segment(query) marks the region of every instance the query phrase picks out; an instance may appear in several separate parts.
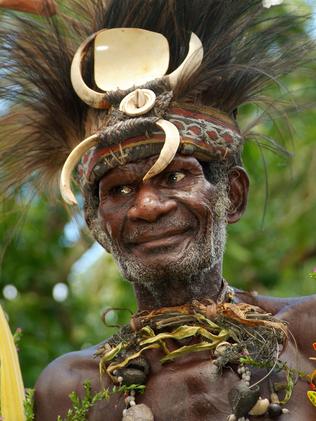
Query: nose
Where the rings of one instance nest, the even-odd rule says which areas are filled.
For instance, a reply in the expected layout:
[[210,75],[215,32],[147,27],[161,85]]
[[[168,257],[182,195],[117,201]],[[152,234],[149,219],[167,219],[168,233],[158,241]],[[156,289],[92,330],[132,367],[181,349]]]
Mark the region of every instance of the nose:
[[142,220],[148,222],[154,222],[163,216],[176,209],[177,205],[175,200],[162,197],[161,192],[156,190],[152,186],[145,184],[140,187],[133,205],[128,212],[128,217],[132,220]]

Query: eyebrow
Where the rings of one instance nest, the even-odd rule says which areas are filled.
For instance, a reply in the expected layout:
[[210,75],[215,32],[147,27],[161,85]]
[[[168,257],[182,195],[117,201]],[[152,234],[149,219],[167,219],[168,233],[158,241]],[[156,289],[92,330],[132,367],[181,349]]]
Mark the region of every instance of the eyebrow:
[[[105,184],[109,184],[113,183],[116,184],[121,182],[117,181],[121,178],[123,182],[127,181],[132,183],[136,181],[141,180],[148,170],[154,163],[158,157],[152,157],[146,162],[145,166],[143,162],[132,162],[120,167],[117,167],[110,171],[109,173],[105,174],[101,181],[102,183],[103,179]],[[193,168],[197,169],[196,165],[190,161],[184,160],[174,160],[169,164],[169,168],[167,172],[176,170],[180,169]],[[158,174],[157,175],[158,178],[165,170]],[[140,168],[144,170],[142,174],[139,170]],[[128,179],[124,178],[128,175]],[[114,179],[112,182],[112,177]]]
[[103,178],[101,180],[100,184],[113,184],[120,183],[120,180],[125,181],[129,181],[133,182],[137,179],[142,179],[142,175],[141,175],[134,170],[132,165],[130,165],[131,166],[118,167],[113,170],[107,174],[105,174]]

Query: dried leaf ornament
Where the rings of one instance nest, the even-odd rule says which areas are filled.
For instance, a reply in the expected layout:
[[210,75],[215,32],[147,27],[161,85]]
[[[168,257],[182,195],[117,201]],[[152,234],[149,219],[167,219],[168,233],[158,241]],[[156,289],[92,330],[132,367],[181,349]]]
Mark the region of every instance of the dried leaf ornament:
[[311,403],[316,407],[316,391],[308,391],[307,394],[307,396]]

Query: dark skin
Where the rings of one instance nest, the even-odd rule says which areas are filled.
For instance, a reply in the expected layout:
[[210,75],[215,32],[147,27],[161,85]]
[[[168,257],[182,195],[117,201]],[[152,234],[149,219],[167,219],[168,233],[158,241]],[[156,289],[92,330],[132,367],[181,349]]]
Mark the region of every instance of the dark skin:
[[[205,179],[201,166],[195,158],[177,156],[173,163],[161,174],[143,184],[142,177],[152,164],[152,160],[142,161],[111,170],[100,182],[100,196],[99,215],[103,228],[109,235],[112,243],[122,256],[132,255],[133,259],[144,261],[155,271],[165,264],[175,268],[179,259],[184,259],[200,238],[213,228],[209,217],[214,208],[217,196],[217,188]],[[225,369],[221,375],[216,374],[208,352],[191,354],[163,366],[159,361],[162,355],[160,350],[150,350],[145,353],[150,366],[150,375],[147,382],[145,394],[137,397],[137,403],[146,403],[154,413],[155,421],[175,421],[179,420],[196,421],[224,421],[231,412],[227,397],[228,392],[240,379],[235,369]],[[95,391],[101,388],[98,360],[92,357],[98,346],[82,351],[68,354],[56,360],[45,369],[36,386],[36,421],[55,421],[58,415],[64,416],[70,406],[69,393],[74,390],[82,396],[82,383],[89,378]],[[260,306],[264,310],[289,323],[289,328],[296,341],[297,349],[292,339],[282,357],[289,365],[309,373],[315,368],[310,358],[312,352],[312,344],[316,338],[316,296],[293,299],[279,299],[257,296],[237,291],[235,300]],[[159,277],[147,284],[133,281],[139,310],[158,308],[163,306],[180,305],[195,299],[207,297],[216,300],[222,283],[220,260],[206,270],[202,270],[189,279],[159,282]],[[229,190],[230,205],[226,217],[229,223],[237,222],[247,205],[248,179],[243,169],[236,166],[229,174]],[[300,379],[295,386],[293,397],[286,406],[291,412],[281,418],[288,421],[315,420],[316,410],[306,399],[307,383]],[[89,421],[121,421],[124,402],[123,394],[117,394],[94,407],[89,416]],[[269,397],[268,380],[261,383],[262,397]],[[252,374],[253,383],[263,377],[266,372],[258,371]],[[111,387],[111,381],[106,376],[102,380],[104,387]],[[260,420],[270,420],[269,416],[262,416]],[[283,380],[274,376],[272,382]],[[170,342],[170,348],[175,347],[174,343]],[[250,416],[251,421],[259,418]]]

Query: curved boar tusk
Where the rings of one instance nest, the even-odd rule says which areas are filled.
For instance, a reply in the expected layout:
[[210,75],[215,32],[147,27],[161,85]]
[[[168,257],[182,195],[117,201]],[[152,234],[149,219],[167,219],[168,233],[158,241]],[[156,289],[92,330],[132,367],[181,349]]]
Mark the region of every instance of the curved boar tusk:
[[186,57],[180,66],[170,74],[165,76],[169,82],[172,88],[176,88],[175,87],[180,76],[185,68],[186,73],[191,73],[197,69],[200,65],[203,59],[203,46],[201,41],[196,34],[192,32],[189,45],[189,49],[188,53]]
[[72,173],[75,167],[79,160],[85,152],[98,143],[98,135],[94,134],[84,140],[74,148],[68,157],[63,166],[60,178],[60,191],[63,199],[67,204],[72,205],[77,205],[77,201],[71,189],[71,179]]
[[166,120],[160,119],[156,123],[165,133],[165,142],[158,158],[154,165],[150,169],[143,178],[143,182],[153,177],[163,171],[170,163],[173,159],[177,152],[178,148],[180,144],[180,135],[178,130],[176,126],[172,123]]
[[83,42],[78,49],[75,54],[71,66],[71,80],[73,88],[82,101],[83,101],[88,105],[94,108],[101,109],[108,109],[110,105],[105,99],[105,94],[97,92],[88,87],[84,81],[82,75],[81,64],[87,49],[89,45],[95,38],[98,33],[94,33]]

